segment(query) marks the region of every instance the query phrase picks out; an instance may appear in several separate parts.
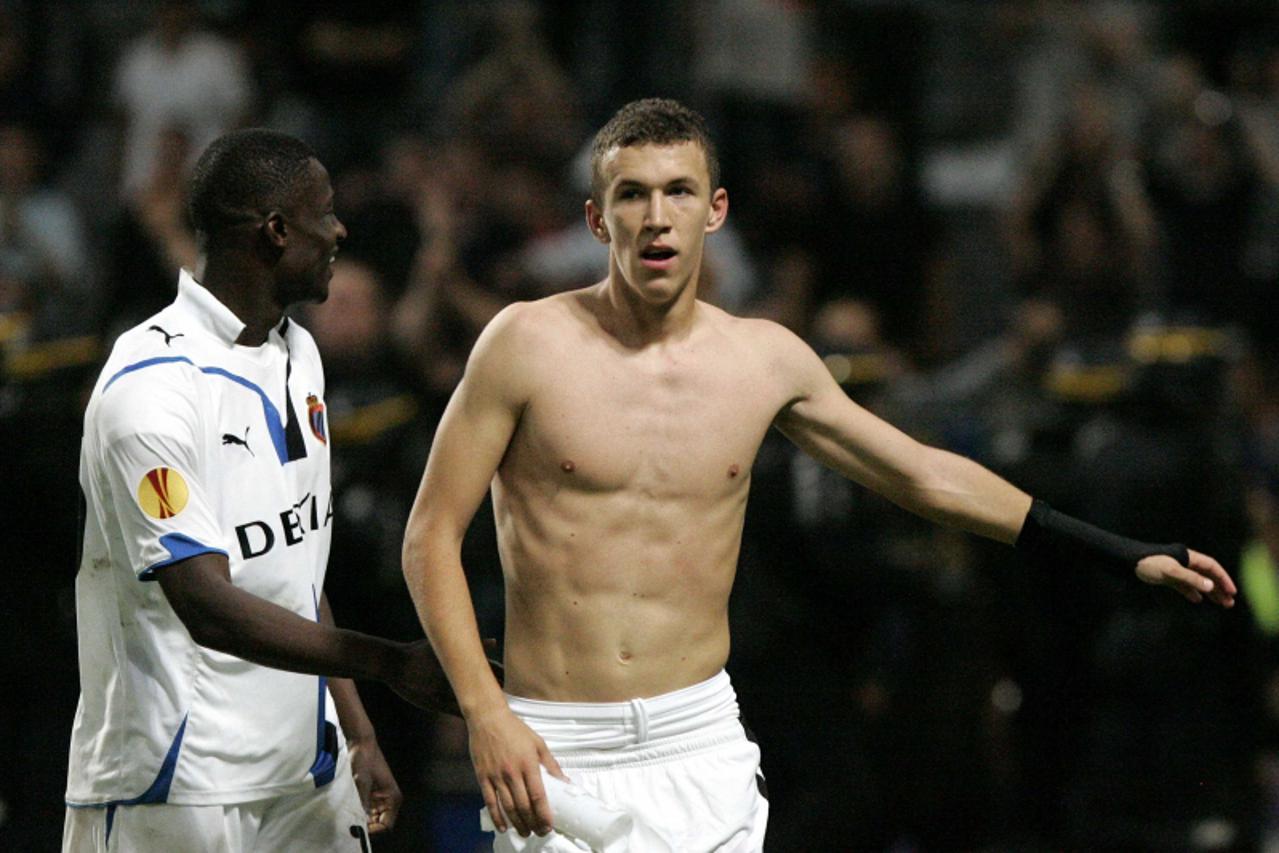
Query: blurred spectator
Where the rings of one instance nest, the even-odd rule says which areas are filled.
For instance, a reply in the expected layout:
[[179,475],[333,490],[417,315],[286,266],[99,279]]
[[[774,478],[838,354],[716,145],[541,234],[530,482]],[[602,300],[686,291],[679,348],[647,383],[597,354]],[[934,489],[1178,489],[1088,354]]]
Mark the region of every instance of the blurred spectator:
[[82,280],[88,270],[88,250],[76,210],[67,197],[59,193],[42,180],[43,154],[35,128],[18,122],[0,123],[0,202],[4,212],[0,216],[4,229],[2,237],[8,248],[29,253],[38,266],[62,286],[81,291],[89,290]]
[[927,337],[942,331],[935,326],[940,317],[938,280],[941,274],[941,223],[922,203],[898,133],[887,121],[869,115],[850,118],[837,129],[832,148],[834,160],[831,196],[814,226],[822,265],[813,296],[817,305],[838,294],[867,300],[883,318],[885,340],[917,357],[935,355],[941,347]]
[[[1055,791],[1052,801],[1028,796],[1036,812],[1075,849],[1167,850],[1172,849],[1253,850],[1254,788],[1250,779],[1230,769],[1248,762],[1255,731],[1256,687],[1244,607],[1221,617],[1185,611],[1108,578],[1054,572],[1042,578],[1051,607],[1028,633],[1026,740],[1022,749],[1044,749],[1050,765],[1027,765],[1028,782],[1037,789]],[[1042,492],[1049,500],[1095,522],[1116,525],[1144,536],[1179,535],[1223,554],[1232,567],[1242,539],[1238,460],[1228,418],[1222,414],[1225,338],[1215,331],[1143,325],[1135,329],[1112,363],[1074,364],[1072,377],[1055,364],[1047,390],[1070,401],[1072,416],[1052,474],[1057,489]],[[1184,684],[1208,685],[1186,694]],[[1156,661],[1157,654],[1172,649],[1172,656]]]
[[255,61],[265,82],[263,112],[274,124],[288,125],[312,144],[334,173],[369,163],[389,135],[417,120],[417,105],[412,87],[418,38],[431,5],[378,0],[353,3],[334,0],[300,3],[295,0],[267,0],[251,5],[252,30],[257,33]]
[[678,92],[691,92],[692,60],[700,40],[695,22],[704,4],[692,4],[675,0],[650,0],[642,5],[624,0],[566,0],[544,9],[543,17],[551,43],[573,78],[575,92],[595,119],[607,116],[623,102]]
[[1250,222],[1261,187],[1261,171],[1245,140],[1232,103],[1225,94],[1208,86],[1194,58],[1182,54],[1170,59],[1148,154],[1150,189],[1162,228],[1169,307],[1207,323],[1247,322],[1250,307],[1245,297],[1243,260]]
[[[1088,712],[1067,784],[1067,808],[1073,840],[1082,848],[1162,851],[1170,849],[1255,849],[1255,784],[1241,768],[1249,765],[1259,723],[1250,628],[1244,610],[1219,615],[1173,607],[1175,602],[1137,595],[1116,596],[1103,587],[1096,592],[1109,603],[1081,643],[1088,674],[1079,688]],[[1225,555],[1239,555],[1244,540],[1237,470],[1223,454],[1222,422],[1204,415],[1205,408],[1150,407],[1138,399],[1133,407],[1100,416],[1081,429],[1076,446],[1080,504],[1087,518],[1153,536],[1177,534]],[[1160,381],[1187,381],[1181,374],[1189,365],[1164,373]],[[1218,839],[1210,844],[1200,840],[1205,833]]]
[[1085,337],[1121,335],[1134,318],[1137,307],[1150,300],[1149,270],[1155,232],[1153,213],[1131,150],[1114,127],[1115,108],[1102,89],[1087,86],[1076,91],[1071,109],[1050,143],[1041,148],[1037,160],[1012,198],[1006,225],[1015,278],[1023,293],[1051,301],[1063,311],[1068,335]]
[[541,30],[538,6],[518,0],[501,0],[486,7],[485,52],[461,72],[443,105],[439,129],[448,134],[447,141],[433,145],[403,134],[387,150],[387,167],[397,188],[397,207],[414,212],[420,241],[406,287],[396,307],[392,326],[397,341],[431,395],[445,398],[456,382],[470,347],[484,325],[509,301],[543,295],[546,289],[527,269],[521,253],[533,240],[556,232],[579,218],[581,200],[566,194],[558,178],[581,142],[582,128],[572,85],[549,50]]
[[[460,377],[469,347],[485,324],[506,304],[507,299],[477,281],[467,269],[464,256],[467,246],[490,246],[491,221],[483,207],[454,206],[456,179],[476,182],[477,192],[472,199],[482,205],[494,180],[485,170],[487,165],[472,145],[455,144],[434,163],[418,172],[414,208],[421,239],[405,291],[395,307],[391,330],[404,358],[418,372],[423,386],[432,398],[445,400]],[[460,162],[475,167],[475,171],[455,173],[446,166]],[[493,261],[476,257],[479,264]]]
[[377,273],[364,262],[343,257],[334,263],[328,300],[307,309],[304,322],[318,344],[326,364],[326,399],[332,443],[336,522],[332,560],[334,598],[350,608],[353,628],[370,619],[388,636],[416,636],[421,632],[401,575],[399,554],[403,528],[429,444],[430,423],[422,423],[423,408],[396,362],[386,334],[390,305]]
[[1249,328],[1257,340],[1269,340],[1279,334],[1279,292],[1274,285],[1279,279],[1279,39],[1272,38],[1270,43],[1256,50],[1242,51],[1235,64],[1236,73],[1232,95],[1237,105],[1240,130],[1260,177],[1256,203],[1242,259],[1247,291],[1244,310]]
[[[20,121],[0,121],[0,447],[6,448],[0,455],[0,544],[9,591],[0,605],[0,694],[22,701],[0,701],[0,736],[14,747],[9,767],[0,783],[0,849],[29,850],[48,849],[56,838],[63,784],[49,756],[66,756],[66,710],[74,706],[75,645],[64,597],[73,576],[79,534],[74,506],[78,492],[74,449],[79,438],[84,384],[99,354],[96,338],[79,334],[92,328],[96,298],[88,248],[78,215],[71,202],[43,179],[41,149],[33,129]],[[44,580],[38,586],[19,582],[38,574]]]
[[691,23],[696,36],[693,72],[695,88],[715,125],[720,157],[730,185],[747,183],[768,159],[767,153],[784,153],[794,142],[793,132],[810,92],[806,91],[814,50],[813,14],[807,3],[775,3],[764,0],[716,0],[698,5]]
[[[326,587],[338,620],[354,629],[402,640],[418,639],[423,635],[400,571],[400,551],[405,523],[429,446],[435,412],[425,411],[407,376],[397,365],[386,334],[390,303],[377,272],[361,260],[348,258],[346,245],[334,266],[327,301],[306,307],[303,323],[313,335],[325,361],[325,390],[332,458],[334,530]],[[424,771],[437,719],[411,706],[378,684],[361,684],[361,696],[405,795],[395,835],[378,841],[379,850],[414,849],[430,803]]]
[[0,253],[12,256],[9,266],[21,265],[26,268],[27,294],[19,300],[12,293],[7,301],[20,302],[30,311],[40,315],[47,331],[70,331],[83,327],[96,301],[95,281],[90,274],[89,249],[78,212],[69,199],[42,180],[42,151],[34,129],[18,122],[0,123]]
[[1080,88],[1093,89],[1110,107],[1111,131],[1120,150],[1131,150],[1141,140],[1153,90],[1157,84],[1159,62],[1152,45],[1149,9],[1141,4],[1114,0],[1089,0],[1079,3],[1068,0],[1042,0],[1030,4],[1011,0],[1000,4],[1001,26],[1006,38],[1012,38],[1020,54],[1017,77],[1019,83],[1013,118],[1013,132],[1019,154],[1032,163],[1045,145],[1052,146],[1055,135],[1075,108],[1071,103]]
[[186,203],[190,140],[175,128],[164,128],[157,137],[151,168],[134,193],[125,199],[108,233],[109,266],[106,288],[108,307],[102,328],[110,335],[118,333],[155,312],[171,301],[176,291],[178,268],[195,269],[198,252],[195,236],[188,221]]
[[475,141],[495,165],[508,164],[513,168],[534,167],[553,175],[572,158],[585,133],[575,87],[550,50],[542,30],[541,7],[526,0],[498,0],[488,5],[487,50],[470,66],[464,69],[454,82],[443,105],[442,128],[451,134]]
[[[386,331],[392,305],[376,271],[361,260],[346,259],[346,247],[336,263],[327,301],[307,308],[305,321],[326,361],[326,395],[333,452],[335,522],[328,587],[337,615],[354,628],[401,639],[419,638],[423,633],[399,567],[404,524],[415,495],[442,402],[418,395],[414,370],[401,367]],[[459,720],[426,716],[378,685],[361,685],[361,694],[388,753],[398,757],[397,776],[406,795],[396,835],[379,842],[379,850],[421,850],[422,833],[429,831],[441,850],[462,849],[449,844],[481,841],[475,816],[482,805],[466,753],[465,729]],[[492,520],[485,507],[465,544],[465,566],[485,636],[501,636],[501,579]]]
[[764,313],[803,331],[809,319],[824,303],[849,297],[866,302],[881,320],[885,342],[913,358],[931,359],[942,348],[936,339],[942,335],[939,279],[943,270],[940,223],[921,200],[896,130],[883,118],[861,114],[844,120],[835,127],[829,143],[824,186],[807,206],[801,228],[792,234],[790,247],[783,244],[772,265],[773,288]]
[[38,120],[43,104],[40,98],[39,84],[31,49],[31,38],[16,8],[0,6],[0,121],[27,120]]
[[188,139],[188,156],[192,162],[213,138],[243,122],[252,107],[252,93],[246,60],[235,45],[199,25],[199,8],[193,0],[158,0],[154,26],[126,47],[121,55],[115,73],[115,96],[124,116],[121,186],[124,198],[142,190],[154,170],[167,134],[176,129]]
[[458,379],[467,354],[483,326],[510,301],[546,295],[545,285],[527,268],[523,252],[533,241],[579,223],[580,198],[571,206],[563,201],[565,194],[546,173],[525,162],[509,163],[488,155],[476,141],[461,139],[397,162],[412,177],[404,199],[415,212],[421,240],[406,289],[395,310],[393,331],[408,360],[423,372],[423,381],[432,395],[447,396]]

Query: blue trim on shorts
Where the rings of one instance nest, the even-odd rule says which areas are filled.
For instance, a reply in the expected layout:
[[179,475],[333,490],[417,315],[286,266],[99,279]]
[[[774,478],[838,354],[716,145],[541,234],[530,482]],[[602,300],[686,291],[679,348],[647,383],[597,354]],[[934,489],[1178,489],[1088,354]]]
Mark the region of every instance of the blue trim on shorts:
[[261,387],[249,380],[220,367],[207,367],[197,365],[185,356],[166,356],[148,359],[126,366],[115,373],[102,388],[104,394],[116,380],[127,374],[156,365],[179,362],[187,363],[206,374],[222,376],[256,393],[261,401],[268,431],[278,458],[282,465],[290,461],[289,456],[284,424],[279,412]]
[[169,553],[169,558],[162,560],[147,567],[137,575],[140,581],[157,581],[156,571],[164,567],[200,554],[209,553],[215,553],[230,557],[225,550],[209,546],[181,533],[172,533],[161,536],[159,542]]

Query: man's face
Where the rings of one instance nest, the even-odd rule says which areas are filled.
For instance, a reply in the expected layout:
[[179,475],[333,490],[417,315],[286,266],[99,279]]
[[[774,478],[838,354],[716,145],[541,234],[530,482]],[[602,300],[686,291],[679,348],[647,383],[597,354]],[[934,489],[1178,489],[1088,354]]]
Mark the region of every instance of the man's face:
[[301,302],[323,302],[326,298],[339,243],[347,237],[347,231],[334,212],[334,198],[327,170],[317,161],[312,159],[308,175],[301,183],[292,201],[282,212],[287,239],[276,269],[277,300],[282,307]]
[[719,228],[727,212],[727,194],[722,188],[711,188],[704,149],[694,141],[665,145],[645,145],[616,148],[606,154],[601,167],[607,182],[599,206],[594,200],[587,203],[587,222],[596,237],[610,246],[611,264],[630,289],[647,303],[666,304],[679,295],[699,270],[705,235]]

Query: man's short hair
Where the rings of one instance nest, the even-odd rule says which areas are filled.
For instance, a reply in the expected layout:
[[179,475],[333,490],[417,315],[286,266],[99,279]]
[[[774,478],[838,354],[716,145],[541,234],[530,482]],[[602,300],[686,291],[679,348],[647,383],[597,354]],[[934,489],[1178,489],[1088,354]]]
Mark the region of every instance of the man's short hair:
[[188,207],[193,226],[206,240],[213,241],[228,227],[248,221],[272,208],[288,205],[308,172],[310,161],[316,158],[312,149],[299,139],[280,132],[263,129],[247,129],[228,133],[213,141],[200,156],[192,174]]
[[699,144],[705,153],[711,192],[720,186],[720,172],[717,154],[705,119],[698,113],[671,99],[650,98],[630,102],[622,107],[596,134],[592,148],[591,161],[591,198],[600,205],[607,182],[602,169],[603,158],[613,149],[651,144],[664,145],[692,142]]

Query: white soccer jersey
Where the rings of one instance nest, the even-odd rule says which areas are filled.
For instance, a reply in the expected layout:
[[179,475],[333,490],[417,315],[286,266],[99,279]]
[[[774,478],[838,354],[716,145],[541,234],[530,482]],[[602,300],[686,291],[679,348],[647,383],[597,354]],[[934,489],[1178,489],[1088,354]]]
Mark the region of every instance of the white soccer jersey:
[[311,335],[286,319],[259,348],[234,344],[245,324],[183,271],[175,303],[120,337],[96,385],[86,413],[79,476],[86,504],[83,549],[76,585],[81,695],[72,734],[67,797],[70,806],[153,803],[227,804],[286,794],[327,783],[332,777],[341,738],[324,678],[275,670],[195,645],[154,578],[168,564],[205,552],[225,553],[235,585],[310,619],[316,619],[330,544],[332,506],[323,373]]

